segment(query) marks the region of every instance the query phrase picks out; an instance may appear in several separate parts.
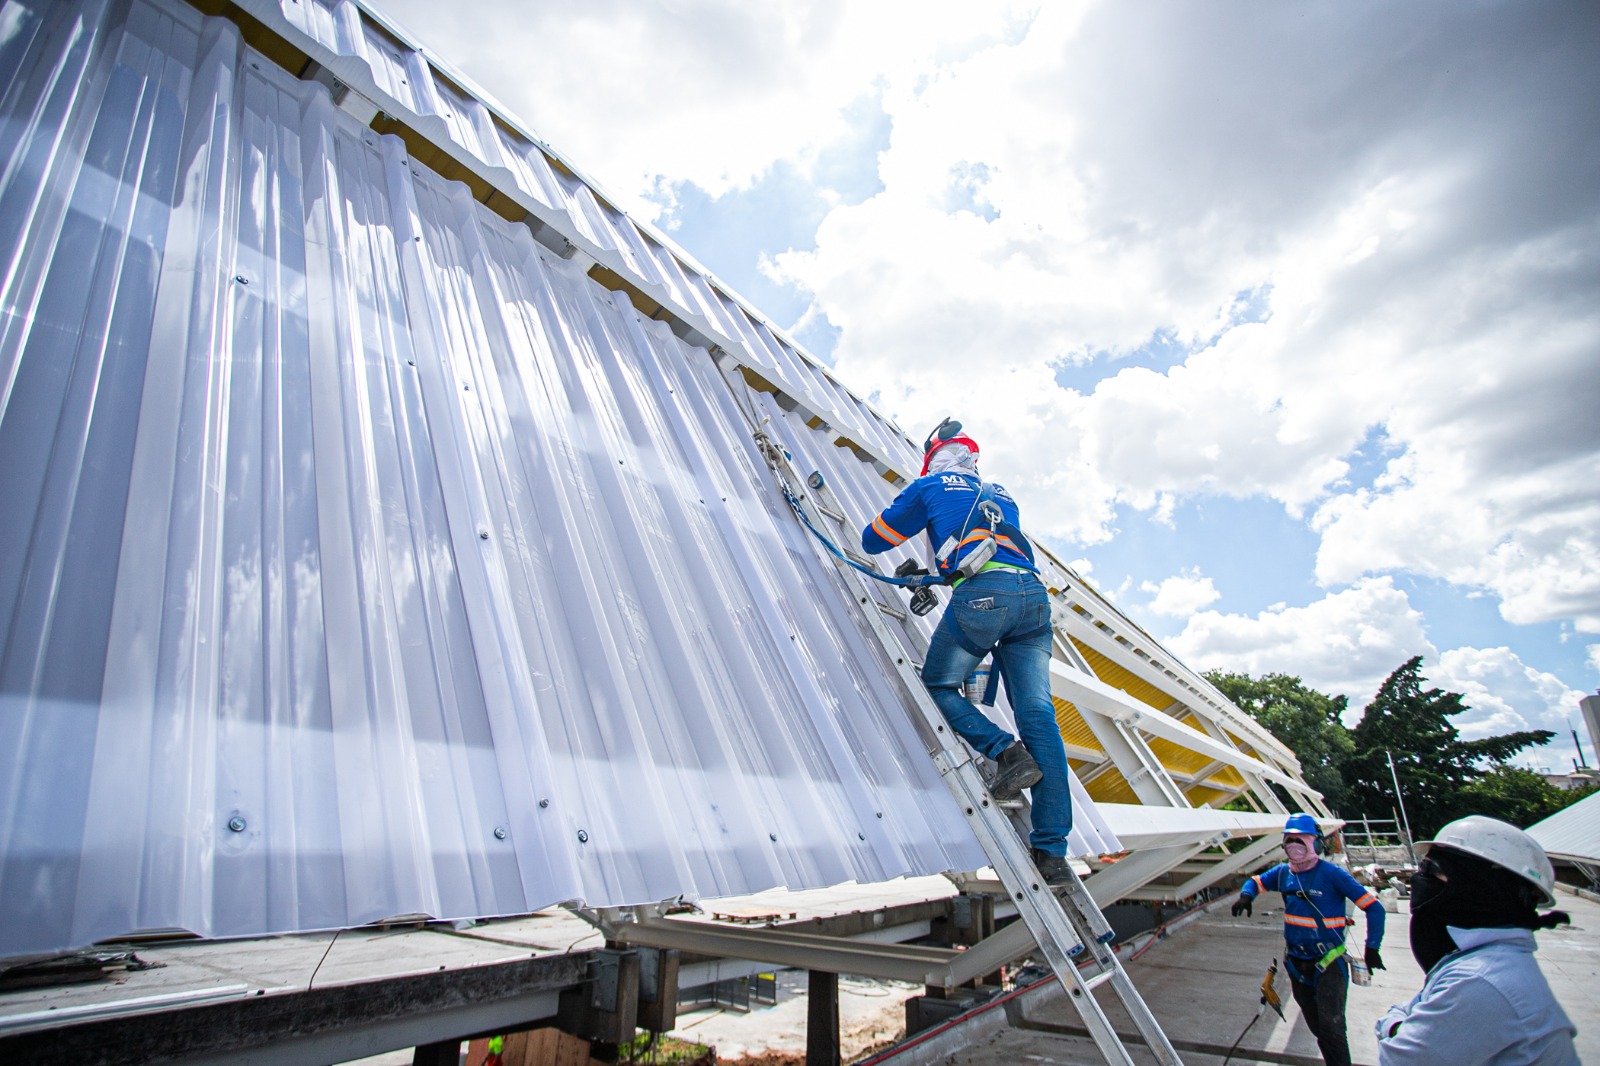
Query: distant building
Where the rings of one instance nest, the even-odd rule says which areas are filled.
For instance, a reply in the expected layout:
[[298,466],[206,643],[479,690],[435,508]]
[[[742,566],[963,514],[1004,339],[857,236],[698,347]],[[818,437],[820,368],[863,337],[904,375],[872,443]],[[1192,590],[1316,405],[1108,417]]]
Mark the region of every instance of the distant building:
[[1570,790],[1588,787],[1600,784],[1600,771],[1592,767],[1582,767],[1566,773],[1541,771],[1540,776],[1547,782],[1557,788],[1564,790]]

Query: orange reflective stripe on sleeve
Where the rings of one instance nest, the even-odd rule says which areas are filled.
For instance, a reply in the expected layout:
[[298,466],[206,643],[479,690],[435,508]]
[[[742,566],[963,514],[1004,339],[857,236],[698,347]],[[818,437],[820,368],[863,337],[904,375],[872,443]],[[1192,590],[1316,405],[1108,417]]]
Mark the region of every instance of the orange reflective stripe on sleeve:
[[1377,901],[1377,896],[1370,891],[1355,901],[1355,905],[1360,908],[1365,909]]
[[1251,879],[1255,884],[1259,893],[1267,891],[1259,875],[1254,875]]
[[874,531],[885,540],[894,545],[900,545],[909,538],[905,535],[900,534],[885,523],[880,514],[872,520],[871,526]]

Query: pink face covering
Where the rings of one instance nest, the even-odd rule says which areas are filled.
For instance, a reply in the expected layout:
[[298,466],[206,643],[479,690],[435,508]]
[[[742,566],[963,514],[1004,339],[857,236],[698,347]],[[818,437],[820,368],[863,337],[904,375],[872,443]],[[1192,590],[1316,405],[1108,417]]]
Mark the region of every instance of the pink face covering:
[[1314,850],[1314,836],[1307,834],[1290,834],[1285,836],[1283,844],[1291,871],[1295,873],[1304,873],[1316,865],[1319,859]]

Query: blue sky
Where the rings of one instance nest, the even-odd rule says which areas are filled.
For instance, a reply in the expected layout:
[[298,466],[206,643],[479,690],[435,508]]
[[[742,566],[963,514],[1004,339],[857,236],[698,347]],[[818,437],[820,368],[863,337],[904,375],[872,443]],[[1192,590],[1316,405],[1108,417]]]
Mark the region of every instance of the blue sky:
[[417,0],[381,4],[420,41],[503,103],[638,217],[652,222],[908,428],[958,414],[984,446],[984,469],[1020,497],[1026,524],[1192,666],[1294,674],[1361,707],[1392,668],[1420,653],[1432,682],[1468,696],[1467,734],[1546,727],[1562,734],[1527,762],[1570,766],[1578,697],[1600,686],[1600,115],[1600,9],[1586,3],[1356,3],[1324,6],[823,2],[754,6],[718,0],[480,3],[471,22]]

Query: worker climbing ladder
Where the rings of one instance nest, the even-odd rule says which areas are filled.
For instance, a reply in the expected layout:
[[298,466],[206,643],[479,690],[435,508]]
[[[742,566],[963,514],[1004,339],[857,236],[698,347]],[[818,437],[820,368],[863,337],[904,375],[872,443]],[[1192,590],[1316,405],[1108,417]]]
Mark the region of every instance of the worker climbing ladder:
[[1182,1063],[1112,949],[1113,931],[1075,872],[1067,885],[1052,889],[1039,874],[1026,843],[1029,827],[1026,799],[1002,803],[991,798],[976,756],[948,725],[920,680],[921,657],[925,654],[925,639],[903,606],[879,592],[894,587],[868,577],[866,571],[879,572],[875,562],[852,552],[849,546],[858,531],[817,471],[801,482],[789,452],[752,419],[756,442],[796,517],[811,529],[856,595],[864,622],[880,643],[917,711],[917,726],[939,771],[1045,960],[1063,986],[1107,1063],[1132,1065],[1133,1059],[1093,992],[1102,984],[1110,987],[1160,1064]]

